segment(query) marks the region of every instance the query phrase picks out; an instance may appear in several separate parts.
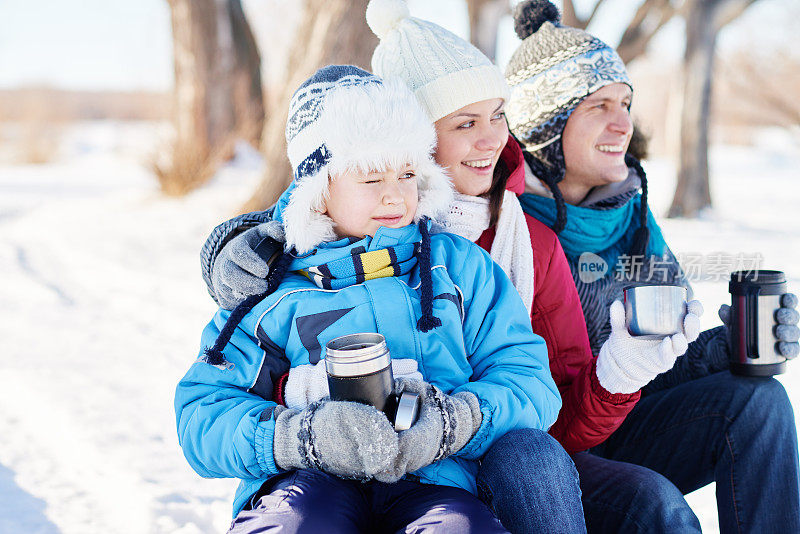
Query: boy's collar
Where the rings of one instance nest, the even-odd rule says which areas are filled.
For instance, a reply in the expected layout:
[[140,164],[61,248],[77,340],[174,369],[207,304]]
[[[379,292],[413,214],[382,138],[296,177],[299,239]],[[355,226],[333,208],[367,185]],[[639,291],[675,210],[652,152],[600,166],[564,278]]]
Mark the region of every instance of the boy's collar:
[[417,224],[413,223],[404,227],[398,228],[379,227],[374,237],[365,236],[365,240],[369,240],[368,245],[365,245],[368,251],[375,250],[392,246],[402,243],[417,241],[421,240],[421,235]]
[[301,255],[295,259],[290,268],[294,270],[328,262],[341,256],[345,253],[349,254],[352,250],[360,247],[366,252],[390,247],[405,243],[421,241],[421,235],[417,223],[413,223],[404,227],[398,228],[379,227],[374,236],[365,236],[360,239],[350,237],[328,242],[324,242],[308,253]]

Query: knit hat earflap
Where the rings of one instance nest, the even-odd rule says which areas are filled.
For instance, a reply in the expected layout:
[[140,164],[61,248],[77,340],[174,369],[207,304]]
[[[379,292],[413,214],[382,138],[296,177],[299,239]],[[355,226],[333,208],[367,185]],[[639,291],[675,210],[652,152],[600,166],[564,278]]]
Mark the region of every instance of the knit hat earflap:
[[432,123],[467,105],[489,99],[501,98],[508,103],[509,89],[501,70],[473,45],[438,25],[410,16],[405,0],[371,0],[366,11],[367,23],[380,40],[372,56],[372,71],[385,78],[399,78],[410,88],[427,112]]
[[399,81],[385,81],[357,67],[334,65],[320,69],[296,91],[291,101],[286,131],[288,157],[294,170],[295,187],[282,214],[287,246],[303,255],[321,242],[336,240],[333,221],[324,213],[329,181],[338,174],[350,171],[368,172],[412,164],[416,172],[419,201],[414,221],[426,216],[432,218],[448,208],[452,195],[452,187],[449,179],[433,159],[432,154],[436,141],[435,130],[411,92]]

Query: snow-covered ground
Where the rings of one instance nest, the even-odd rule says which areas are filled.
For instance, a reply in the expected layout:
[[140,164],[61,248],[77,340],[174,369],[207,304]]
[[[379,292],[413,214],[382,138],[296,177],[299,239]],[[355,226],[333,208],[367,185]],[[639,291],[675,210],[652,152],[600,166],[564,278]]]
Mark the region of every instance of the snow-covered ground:
[[[57,160],[46,165],[0,165],[0,325],[3,341],[0,357],[0,533],[176,533],[185,534],[223,532],[229,526],[234,480],[203,480],[189,469],[177,444],[172,403],[174,386],[197,354],[200,330],[215,310],[200,278],[198,253],[203,240],[216,223],[230,216],[248,195],[261,175],[261,159],[245,147],[206,187],[181,199],[161,197],[146,164],[148,153],[164,141],[164,129],[151,125],[95,122],[75,125],[68,132]],[[800,290],[800,183],[800,145],[784,132],[771,131],[756,148],[716,147],[711,154],[715,212],[698,221],[661,221],[673,250],[714,264],[716,251],[747,259],[760,252],[765,267],[785,270],[795,290]],[[651,203],[660,214],[667,208],[674,185],[674,166],[659,159],[648,164]],[[727,284],[722,279],[695,282],[696,295],[706,304],[705,327],[718,324],[715,309],[726,300]],[[688,496],[707,532],[717,531],[713,486]],[[800,414],[800,364],[795,363],[781,379]]]

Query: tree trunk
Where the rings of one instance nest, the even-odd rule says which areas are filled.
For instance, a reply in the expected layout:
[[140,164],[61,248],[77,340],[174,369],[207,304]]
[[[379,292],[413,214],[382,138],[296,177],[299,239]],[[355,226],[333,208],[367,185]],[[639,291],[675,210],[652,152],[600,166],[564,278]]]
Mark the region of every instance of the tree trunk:
[[510,11],[509,0],[467,0],[470,31],[470,41],[492,61],[496,59],[497,40],[498,30],[501,18]]
[[[240,0],[169,0],[172,18],[175,76],[174,99],[176,138],[176,155],[186,151],[195,153],[200,157],[208,157],[230,142],[234,131],[245,128],[248,123],[263,121],[263,104],[261,91],[260,58],[247,22],[242,11]],[[252,140],[258,138],[258,128],[255,135],[245,135]]]
[[259,146],[263,129],[265,116],[264,94],[261,73],[261,58],[256,41],[241,5],[241,0],[229,0],[228,5],[231,29],[233,36],[235,66],[232,74],[233,84],[233,95],[236,130],[245,140],[257,147]]
[[673,201],[668,213],[668,217],[694,217],[702,209],[711,205],[711,200],[708,177],[708,133],[710,106],[710,94],[716,33],[712,23],[714,10],[721,0],[693,1],[686,18],[686,47],[683,72],[684,85],[680,135],[680,147],[678,181]]
[[626,64],[644,53],[655,34],[676,14],[677,10],[669,0],[645,0],[639,7],[624,32],[616,49],[622,61]]
[[290,99],[297,87],[319,68],[328,64],[353,64],[369,70],[372,53],[378,40],[366,24],[365,13],[368,0],[306,0],[304,10],[289,57],[287,77],[276,101],[280,104],[267,118],[262,138],[266,167],[265,175],[255,192],[243,207],[244,212],[264,209],[274,203],[291,181],[291,168],[286,154],[285,129]]
[[686,47],[683,72],[684,91],[681,117],[678,183],[667,217],[694,217],[703,209],[712,205],[709,181],[708,156],[708,144],[710,113],[710,100],[716,38],[720,29],[741,14],[754,0],[692,0],[686,18]]

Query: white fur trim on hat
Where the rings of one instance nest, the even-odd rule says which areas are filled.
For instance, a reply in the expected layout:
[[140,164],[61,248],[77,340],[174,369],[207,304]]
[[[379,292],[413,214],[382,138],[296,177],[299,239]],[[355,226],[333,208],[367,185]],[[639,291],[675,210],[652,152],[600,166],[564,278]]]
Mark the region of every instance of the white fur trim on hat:
[[414,220],[418,221],[423,216],[433,218],[448,208],[452,197],[452,185],[444,171],[433,162],[432,154],[436,140],[435,129],[414,96],[403,83],[397,80],[389,80],[385,83],[331,88],[324,98],[323,107],[314,129],[321,134],[331,160],[314,175],[300,178],[283,213],[287,245],[295,247],[299,253],[306,253],[319,243],[335,239],[334,222],[323,213],[328,191],[329,178],[348,171],[370,172],[412,165],[416,171],[419,201]]
[[332,241],[337,239],[332,219],[324,214],[327,196],[329,191],[328,170],[324,166],[317,175],[307,177],[297,183],[282,214],[287,248],[294,247],[300,255],[308,252],[321,242]]

